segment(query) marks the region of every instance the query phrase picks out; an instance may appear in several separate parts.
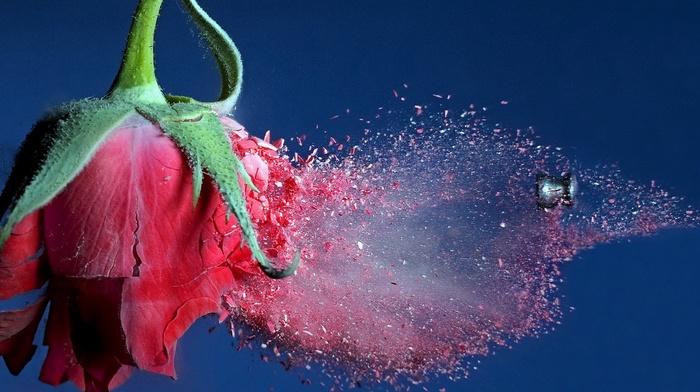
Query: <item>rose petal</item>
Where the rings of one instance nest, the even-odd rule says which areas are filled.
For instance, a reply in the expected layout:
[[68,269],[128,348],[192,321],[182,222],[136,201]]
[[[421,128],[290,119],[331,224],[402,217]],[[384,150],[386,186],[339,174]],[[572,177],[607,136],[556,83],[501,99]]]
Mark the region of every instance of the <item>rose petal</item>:
[[0,280],[2,284],[0,288],[0,300],[8,299],[18,294],[37,289],[43,286],[47,279],[46,263],[42,257],[42,246],[39,211],[36,211],[23,219],[13,228],[12,233],[5,244],[0,250]]
[[3,357],[7,367],[11,374],[18,375],[33,356],[37,346],[32,344],[41,317],[45,309],[46,301],[43,296],[39,301],[21,310],[7,311],[0,312],[0,356]]
[[94,390],[106,390],[111,385],[113,377],[126,365],[135,365],[124,341],[124,331],[121,326],[120,312],[124,279],[104,278],[94,279],[54,277],[52,281],[52,301],[44,343],[50,347],[40,377],[43,381],[53,385],[69,380],[73,381],[78,385],[84,384]]
[[[14,227],[11,235],[0,252],[0,301],[0,325],[0,354],[4,359],[9,371],[13,374],[18,374],[32,357],[36,349],[32,343],[41,317],[45,309],[46,301],[41,290],[47,279],[47,269],[41,246],[40,215],[38,211],[27,216]],[[25,304],[25,300],[32,303]],[[32,290],[37,293],[32,295]],[[17,304],[18,297],[21,301]]]
[[246,171],[249,175],[253,183],[258,189],[259,192],[264,192],[267,190],[269,178],[269,170],[267,165],[259,155],[249,154],[240,159]]

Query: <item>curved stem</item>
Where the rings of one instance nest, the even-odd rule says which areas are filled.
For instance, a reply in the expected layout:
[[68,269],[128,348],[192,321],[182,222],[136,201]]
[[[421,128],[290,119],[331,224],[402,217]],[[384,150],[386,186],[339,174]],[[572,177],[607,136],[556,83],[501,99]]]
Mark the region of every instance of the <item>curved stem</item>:
[[159,11],[163,0],[141,0],[135,13],[129,34],[120,69],[107,95],[111,98],[118,98],[134,102],[165,103],[165,98],[159,87],[155,76],[154,57],[154,34]]
[[182,0],[184,5],[195,23],[203,35],[216,59],[222,80],[222,86],[220,95],[218,101],[214,102],[200,102],[212,108],[216,113],[221,115],[230,113],[234,106],[240,93],[242,81],[242,65],[240,53],[228,34],[201,8],[195,0]]

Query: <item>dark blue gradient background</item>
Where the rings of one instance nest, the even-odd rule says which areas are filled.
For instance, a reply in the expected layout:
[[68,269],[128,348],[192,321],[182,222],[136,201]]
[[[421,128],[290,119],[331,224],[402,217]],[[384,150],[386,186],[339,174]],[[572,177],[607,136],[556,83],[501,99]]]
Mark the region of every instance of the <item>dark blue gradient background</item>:
[[[415,103],[432,101],[431,93],[451,94],[458,107],[472,104],[496,108],[491,119],[516,127],[535,126],[543,143],[560,146],[583,166],[618,163],[628,177],[646,182],[653,179],[700,206],[700,120],[700,2],[696,1],[549,1],[308,1],[302,2],[201,0],[202,6],[230,33],[242,52],[245,67],[244,88],[235,117],[256,134],[271,129],[275,135],[287,137],[312,132],[315,126],[349,107],[356,116],[368,116],[392,100],[391,91],[408,83],[407,97]],[[524,341],[484,359],[468,381],[427,383],[432,392],[443,386],[449,391],[700,391],[700,317],[700,230],[666,230],[652,237],[632,239],[586,251],[564,267],[564,309],[573,306],[553,333]],[[0,16],[0,105],[2,112],[0,147],[5,171],[11,155],[33,123],[47,109],[69,99],[103,95],[115,76],[136,1],[25,0],[4,2]],[[143,373],[136,374],[120,391],[323,391],[318,373],[307,387],[277,364],[264,364],[252,350],[236,351],[224,327],[208,332],[214,320],[203,320],[194,325],[178,346],[178,381]],[[214,63],[175,0],[165,0],[156,40],[158,78],[165,91],[206,100],[217,98],[219,81]],[[53,391],[36,380],[41,359],[34,359],[19,378],[0,370],[1,391]],[[56,390],[75,390],[70,384]]]

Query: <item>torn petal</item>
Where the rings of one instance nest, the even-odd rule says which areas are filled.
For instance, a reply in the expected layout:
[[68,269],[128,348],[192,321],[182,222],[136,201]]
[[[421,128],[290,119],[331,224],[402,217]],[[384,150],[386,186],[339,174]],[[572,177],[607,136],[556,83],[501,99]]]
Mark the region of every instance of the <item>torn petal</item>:
[[8,299],[18,294],[38,289],[44,285],[48,277],[47,267],[43,257],[43,251],[40,224],[40,211],[35,211],[26,217],[13,227],[12,233],[5,244],[0,250],[0,280],[2,284],[0,288],[0,300]]
[[46,305],[46,300],[43,296],[39,301],[21,310],[4,311],[0,312],[0,356],[3,357],[7,367],[11,374],[18,375],[33,356],[36,349],[36,345],[32,344],[40,320]]

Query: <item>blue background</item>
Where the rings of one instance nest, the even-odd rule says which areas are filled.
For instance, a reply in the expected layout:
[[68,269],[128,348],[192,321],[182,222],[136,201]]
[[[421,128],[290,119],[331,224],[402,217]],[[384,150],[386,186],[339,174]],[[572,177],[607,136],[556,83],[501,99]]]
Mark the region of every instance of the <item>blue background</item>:
[[[407,96],[417,104],[432,100],[432,93],[451,94],[460,107],[470,103],[495,108],[502,99],[511,102],[493,113],[492,119],[515,127],[535,126],[544,143],[560,146],[583,166],[618,163],[628,177],[645,181],[653,179],[700,206],[700,126],[697,114],[700,107],[700,3],[696,1],[588,1],[584,2],[440,1],[308,1],[302,2],[201,0],[202,6],[230,33],[243,54],[245,68],[244,89],[235,117],[256,134],[271,128],[278,137],[306,133],[348,107],[359,117],[373,115],[377,108],[391,101],[391,91],[408,83]],[[700,230],[667,230],[652,237],[636,238],[587,251],[565,266],[564,309],[573,306],[553,333],[521,342],[512,349],[497,349],[497,354],[483,359],[469,381],[427,383],[429,390],[502,391],[700,390],[700,319],[697,314],[700,307]],[[0,15],[0,102],[2,113],[0,152],[5,163],[36,119],[47,109],[69,99],[103,95],[115,75],[136,1],[29,0],[6,2]],[[214,320],[199,321],[181,340],[177,364],[179,381],[140,372],[119,390],[206,391],[323,391],[317,374],[309,387],[276,364],[264,364],[252,350],[235,351],[224,327],[208,332]],[[174,0],[165,0],[156,40],[158,78],[166,91],[212,101],[218,93],[218,76],[213,61]],[[1,390],[53,390],[36,382],[39,360],[34,360],[19,378],[0,370]]]

